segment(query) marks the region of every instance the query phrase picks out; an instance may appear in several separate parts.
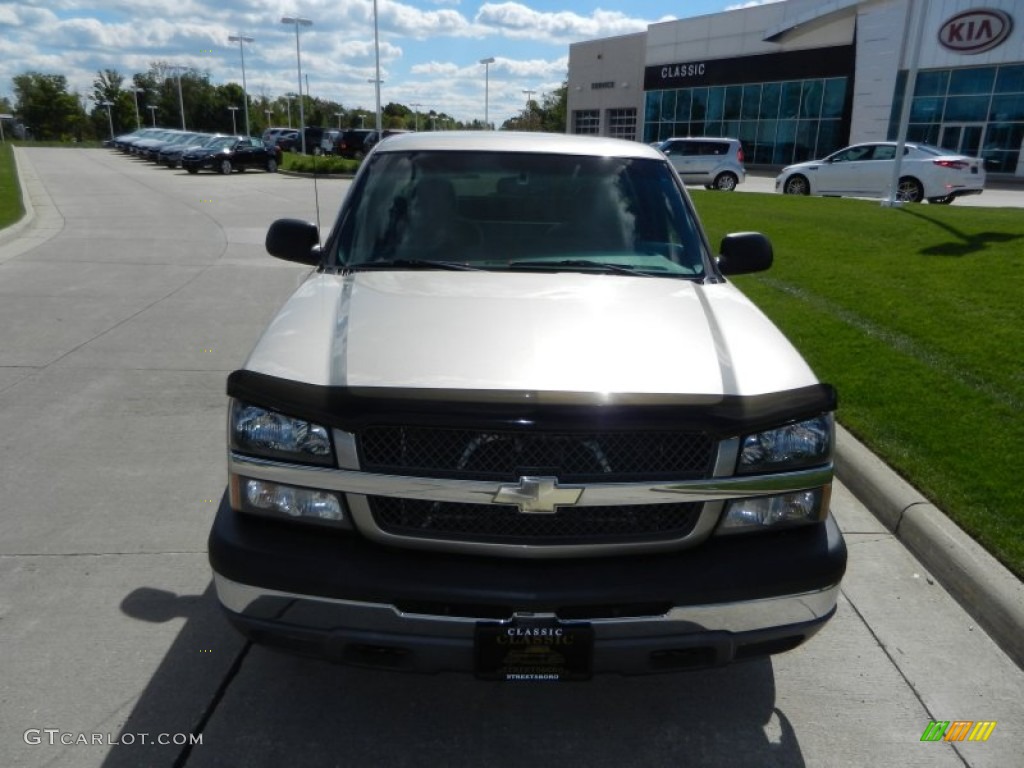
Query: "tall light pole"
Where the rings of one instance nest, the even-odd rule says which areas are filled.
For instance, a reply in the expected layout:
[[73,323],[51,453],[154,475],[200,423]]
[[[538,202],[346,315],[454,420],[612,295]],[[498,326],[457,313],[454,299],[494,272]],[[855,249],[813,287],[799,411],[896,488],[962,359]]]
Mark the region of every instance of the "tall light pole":
[[254,42],[254,38],[240,35],[233,35],[228,38],[230,42],[238,42],[240,51],[243,86],[243,100],[245,124],[246,136],[251,135],[249,119],[247,90],[244,57],[244,43],[250,43]]
[[424,105],[417,103],[413,103],[409,105],[415,108],[415,129],[418,133],[419,129],[419,108]]
[[306,154],[304,112],[302,94],[302,77],[301,66],[300,39],[299,30],[300,26],[312,26],[313,22],[311,20],[299,17],[286,17],[281,18],[281,23],[288,24],[293,24],[295,28],[298,77],[299,111],[301,147],[302,153]]
[[378,13],[378,5],[377,0],[373,0],[374,36],[375,66],[375,78],[374,78],[376,102],[376,122],[375,127],[377,131],[379,141],[382,135],[381,83],[379,44]]
[[106,107],[108,114],[108,119],[111,141],[114,137],[114,132],[113,128],[111,106],[112,108],[113,103],[105,100],[97,102],[97,105],[100,106]]
[[536,91],[524,89],[522,91],[526,96],[526,124],[529,129],[532,125],[532,120],[531,97]]
[[184,109],[182,89],[181,78],[181,70],[186,67],[182,65],[171,65],[170,68],[175,70],[177,78],[177,82],[179,99],[180,114],[181,118],[182,130],[186,130],[185,112]]
[[147,105],[147,109],[150,110],[151,114],[152,127],[156,128],[156,121],[155,117],[156,111],[158,107],[154,105]]
[[342,127],[341,123],[341,120],[344,114],[344,113],[340,112],[336,112],[335,115],[338,119],[338,128],[340,131]]
[[133,92],[137,129],[141,129],[141,122],[139,106],[138,95],[140,92],[145,93],[145,89],[133,86],[132,90]]
[[228,106],[227,109],[231,111],[232,119],[233,135],[237,135],[236,115],[238,108],[237,106]]
[[489,66],[495,62],[494,56],[479,60],[479,63],[485,65],[485,130],[490,130],[489,115]]

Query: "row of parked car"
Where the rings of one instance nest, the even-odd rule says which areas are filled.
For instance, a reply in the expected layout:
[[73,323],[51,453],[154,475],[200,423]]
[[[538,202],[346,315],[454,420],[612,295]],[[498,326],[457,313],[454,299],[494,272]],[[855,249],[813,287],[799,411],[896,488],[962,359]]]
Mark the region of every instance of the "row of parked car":
[[105,144],[125,153],[171,168],[182,168],[193,174],[205,169],[227,175],[236,170],[241,171],[256,169],[272,172],[277,172],[281,158],[281,148],[265,142],[262,138],[237,135],[195,132],[173,129],[143,128],[134,132],[117,136]]
[[[305,154],[332,155],[361,160],[380,140],[394,134],[408,132],[400,129],[386,129],[380,132],[370,129],[352,129],[344,130],[311,126],[304,128],[305,138]],[[303,152],[302,135],[298,129],[279,127],[266,129],[262,138],[266,143],[279,147],[282,151]]]

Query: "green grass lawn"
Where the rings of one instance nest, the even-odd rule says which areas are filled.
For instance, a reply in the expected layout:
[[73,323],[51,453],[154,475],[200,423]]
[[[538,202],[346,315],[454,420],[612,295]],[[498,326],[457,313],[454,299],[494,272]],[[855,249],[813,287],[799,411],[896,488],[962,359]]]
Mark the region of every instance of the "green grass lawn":
[[692,194],[715,248],[726,232],[752,230],[768,234],[775,248],[775,264],[769,272],[736,279],[737,284],[787,333],[822,379],[838,386],[840,421],[1020,577],[1024,577],[1024,493],[1019,475],[1024,455],[1024,210],[924,205],[884,208],[876,201],[717,193],[697,190]]
[[14,166],[12,147],[8,141],[0,145],[0,229],[9,226],[21,218],[24,213],[21,197],[21,193]]

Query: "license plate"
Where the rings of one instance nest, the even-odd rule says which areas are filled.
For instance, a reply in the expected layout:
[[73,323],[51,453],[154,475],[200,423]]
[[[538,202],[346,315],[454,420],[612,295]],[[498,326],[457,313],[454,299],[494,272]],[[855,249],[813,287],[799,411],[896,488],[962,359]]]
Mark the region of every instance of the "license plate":
[[507,624],[481,623],[475,627],[476,675],[482,679],[511,681],[568,681],[590,679],[593,648],[593,628],[587,623],[562,623],[553,619],[540,621],[519,621]]

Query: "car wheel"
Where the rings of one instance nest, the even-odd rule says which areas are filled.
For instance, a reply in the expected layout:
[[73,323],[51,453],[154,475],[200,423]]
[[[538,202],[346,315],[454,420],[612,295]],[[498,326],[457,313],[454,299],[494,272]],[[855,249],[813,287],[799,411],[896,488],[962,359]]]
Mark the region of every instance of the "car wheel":
[[810,192],[808,180],[803,175],[795,175],[788,178],[784,184],[783,191],[785,194],[798,195],[808,195]]
[[272,158],[268,159],[266,168],[267,172],[273,173],[278,170],[278,165],[276,160]]
[[314,147],[312,154],[315,156],[320,156],[324,154],[323,148],[319,147]]
[[220,173],[226,175],[230,174],[232,170],[232,166],[231,161],[227,159],[223,159],[220,163],[219,168]]
[[941,197],[936,197],[928,198],[928,203],[933,204],[948,205],[952,203],[955,198],[954,194]]
[[923,198],[923,188],[920,182],[916,179],[912,177],[904,177],[899,180],[897,188],[897,200],[904,202],[917,203],[921,202]]
[[714,182],[714,188],[720,191],[734,191],[738,183],[738,177],[734,174],[729,172],[725,172],[718,175]]
[[199,169],[190,167],[186,169],[188,173],[193,174],[197,174]]

